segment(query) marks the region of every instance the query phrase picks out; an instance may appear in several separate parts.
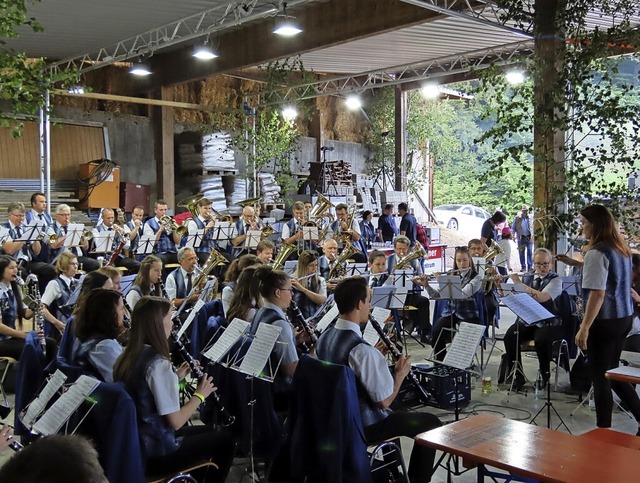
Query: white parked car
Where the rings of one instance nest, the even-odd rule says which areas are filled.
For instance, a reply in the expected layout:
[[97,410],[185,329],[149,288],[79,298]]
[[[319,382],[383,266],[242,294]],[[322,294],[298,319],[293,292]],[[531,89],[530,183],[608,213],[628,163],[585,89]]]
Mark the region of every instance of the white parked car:
[[435,207],[433,211],[439,224],[443,225],[452,230],[461,231],[479,237],[483,223],[492,216],[487,210],[476,206],[464,204],[448,204]]

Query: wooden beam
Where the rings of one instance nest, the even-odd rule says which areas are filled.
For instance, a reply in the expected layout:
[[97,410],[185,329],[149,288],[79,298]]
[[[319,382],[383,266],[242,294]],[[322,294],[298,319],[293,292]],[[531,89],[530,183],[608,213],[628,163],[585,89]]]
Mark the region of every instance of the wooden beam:
[[[164,106],[157,106],[152,108],[152,120],[154,128],[154,137],[157,180],[156,191],[156,199],[162,199],[167,202],[169,209],[175,209],[175,171],[174,148],[174,116],[172,107]],[[172,89],[167,87],[160,88],[160,96],[163,101],[172,101],[173,93]]]
[[[396,0],[330,0],[312,4],[300,11],[293,13],[305,31],[294,38],[282,38],[272,33],[273,21],[269,19],[243,29],[239,29],[220,36],[216,41],[221,56],[211,62],[197,62],[191,56],[191,45],[166,54],[155,54],[150,60],[157,85],[171,85],[198,80],[211,76],[269,62],[274,60],[321,49],[403,28],[421,24],[442,16],[427,9],[415,6]],[[460,8],[465,8],[465,2],[461,2]]]
[[83,94],[75,93],[70,93],[64,90],[56,89],[51,93],[58,96],[78,97],[120,102],[158,106],[162,106],[176,108],[192,109],[210,112],[218,112],[227,113],[237,111],[237,109],[225,108],[214,108],[208,105],[171,101],[160,99],[141,98],[137,97],[98,93],[94,92],[87,92]]

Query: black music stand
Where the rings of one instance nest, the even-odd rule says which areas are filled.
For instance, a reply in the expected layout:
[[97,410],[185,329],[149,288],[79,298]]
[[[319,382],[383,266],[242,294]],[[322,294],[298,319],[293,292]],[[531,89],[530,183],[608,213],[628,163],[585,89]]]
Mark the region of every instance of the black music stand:
[[536,420],[541,413],[546,409],[547,411],[547,428],[551,430],[551,411],[553,411],[558,418],[559,422],[557,426],[552,429],[558,430],[562,425],[566,429],[569,434],[572,434],[570,430],[554,406],[551,400],[551,392],[550,375],[551,374],[547,373],[546,386],[546,400],[544,404],[532,419],[531,418],[530,424],[536,425]]
[[[425,286],[428,295],[431,300],[445,300],[449,302],[456,300],[464,300],[470,298],[462,291],[462,281],[460,277],[456,275],[440,275],[437,280],[437,289],[428,283]],[[451,319],[450,328],[445,327],[444,326],[437,339],[431,343],[434,348],[434,352],[432,352],[431,357],[435,359],[439,355],[435,352],[435,348],[444,330],[454,331],[454,311],[451,312],[450,319]]]

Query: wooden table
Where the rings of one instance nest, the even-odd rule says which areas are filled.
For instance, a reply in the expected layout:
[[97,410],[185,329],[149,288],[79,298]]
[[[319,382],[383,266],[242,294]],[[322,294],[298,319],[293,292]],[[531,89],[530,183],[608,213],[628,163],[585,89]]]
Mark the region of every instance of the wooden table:
[[634,384],[640,384],[640,368],[631,366],[621,366],[610,370],[605,373],[605,377],[612,380],[616,381],[629,383]]
[[504,470],[514,475],[549,482],[640,482],[640,459],[636,450],[584,437],[573,435],[491,415],[477,415],[418,435],[415,439],[418,444],[438,449],[478,464],[478,481],[483,481],[486,465]]

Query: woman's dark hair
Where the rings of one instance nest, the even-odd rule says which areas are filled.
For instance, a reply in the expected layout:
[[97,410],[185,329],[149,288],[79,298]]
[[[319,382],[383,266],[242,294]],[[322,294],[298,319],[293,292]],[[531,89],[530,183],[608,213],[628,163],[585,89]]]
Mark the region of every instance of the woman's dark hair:
[[160,295],[160,291],[159,287],[155,287],[155,293],[151,294],[151,290],[150,271],[153,265],[158,262],[162,264],[162,260],[158,257],[154,255],[147,255],[143,260],[140,265],[138,273],[134,281],[134,285],[137,285],[145,295]]
[[335,301],[340,314],[347,314],[351,312],[357,307],[358,303],[366,301],[368,293],[368,288],[367,281],[363,278],[358,276],[343,279],[338,283],[334,292],[334,301]]
[[232,261],[227,270],[225,277],[225,282],[236,282],[241,272],[246,268],[250,266],[263,263],[260,260],[256,255],[250,254],[246,254]]
[[291,277],[286,272],[279,270],[273,270],[271,266],[263,265],[256,268],[256,276],[260,281],[259,287],[260,293],[266,300],[271,300],[276,289],[283,289]]
[[169,346],[162,321],[171,309],[171,303],[166,299],[159,297],[143,296],[135,306],[133,311],[128,343],[123,352],[117,360],[114,366],[114,380],[127,383],[132,375],[136,363],[145,344],[149,345],[163,358],[170,360]]
[[495,224],[499,224],[502,223],[506,221],[506,216],[503,212],[499,211],[497,211],[491,216],[490,220]]
[[365,210],[362,215],[362,220],[365,221],[366,221],[368,216],[372,214],[373,213],[369,210]]
[[85,299],[85,303],[81,306],[75,316],[73,324],[73,330],[76,337],[81,341],[85,341],[93,337],[100,336],[107,339],[115,339],[119,336],[122,329],[118,322],[117,306],[122,296],[118,291],[107,289],[97,288],[92,290]]
[[260,299],[260,279],[256,277],[257,266],[249,266],[243,270],[237,280],[237,284],[232,297],[226,317],[227,323],[229,323],[235,318],[239,318],[245,320],[246,315],[249,310],[259,303]]
[[[22,300],[22,292],[17,282],[12,280],[11,285],[12,291],[16,299],[17,304],[17,320],[20,327],[22,326],[22,322],[26,315]],[[0,278],[4,277],[4,272],[9,266],[14,261],[17,265],[17,261],[11,256],[2,254],[0,257]]]
[[591,236],[589,243],[592,247],[600,243],[609,246],[619,253],[626,256],[631,256],[631,251],[621,234],[612,213],[603,205],[594,204],[583,208],[580,213],[591,225]]
[[[296,272],[296,277],[300,278],[307,275],[307,267],[312,263],[318,259],[318,252],[314,250],[305,250],[299,255],[297,267]],[[301,284],[315,293],[317,293],[319,289],[319,281],[317,276],[308,278],[302,281]]]
[[86,300],[93,289],[99,288],[103,288],[104,284],[111,279],[106,275],[97,271],[92,271],[85,275],[82,281],[81,289],[75,304],[73,314],[75,319],[76,314],[83,308],[86,303]]

